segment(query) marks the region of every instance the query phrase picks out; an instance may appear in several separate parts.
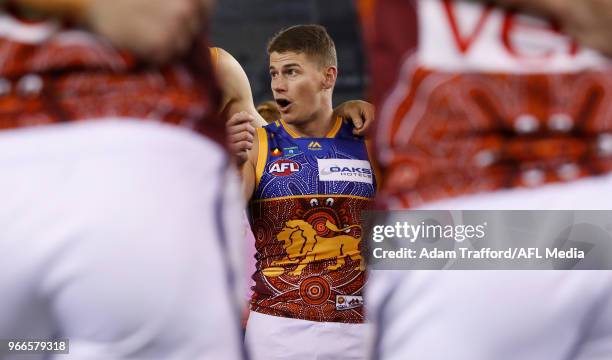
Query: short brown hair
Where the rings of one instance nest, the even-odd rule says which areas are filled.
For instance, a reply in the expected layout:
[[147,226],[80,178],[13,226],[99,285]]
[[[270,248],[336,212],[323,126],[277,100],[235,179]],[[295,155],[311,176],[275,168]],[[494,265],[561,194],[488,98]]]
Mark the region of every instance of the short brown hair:
[[337,66],[337,58],[335,44],[323,26],[317,25],[297,25],[282,30],[271,39],[268,44],[268,54],[275,52],[281,53],[290,52],[303,53],[316,61],[322,66]]

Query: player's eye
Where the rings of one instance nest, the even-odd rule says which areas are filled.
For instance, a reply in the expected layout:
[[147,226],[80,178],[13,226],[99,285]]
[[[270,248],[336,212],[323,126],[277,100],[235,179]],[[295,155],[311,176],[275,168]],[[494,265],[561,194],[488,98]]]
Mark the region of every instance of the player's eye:
[[313,207],[318,205],[319,204],[318,199],[311,199],[310,201],[310,205],[313,206]]
[[333,198],[327,198],[326,200],[326,204],[327,206],[331,206],[335,203],[334,202]]

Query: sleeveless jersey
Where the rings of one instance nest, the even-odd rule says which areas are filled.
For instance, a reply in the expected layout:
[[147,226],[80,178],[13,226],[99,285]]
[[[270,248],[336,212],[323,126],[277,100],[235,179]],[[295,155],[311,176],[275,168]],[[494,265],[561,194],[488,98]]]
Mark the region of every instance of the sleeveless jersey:
[[513,187],[531,187],[552,182],[562,182],[612,171],[612,69],[608,60],[594,51],[581,47],[561,32],[555,23],[477,2],[445,0],[410,1],[406,0],[361,0],[360,7],[365,36],[369,48],[373,85],[371,90],[379,111],[375,140],[376,154],[385,179],[379,195],[384,205],[394,208],[413,207],[435,199]]
[[6,13],[0,13],[0,130],[65,122],[110,118],[117,119],[124,118],[162,122],[186,127],[205,134],[220,143],[224,143],[224,124],[216,118],[220,96],[214,80],[211,64],[211,55],[204,39],[197,44],[189,55],[161,69],[149,67],[138,61],[129,53],[115,49],[105,40],[91,33],[68,27],[56,21],[26,22]]
[[249,206],[251,227],[256,238],[257,270],[253,277],[255,283],[251,306],[253,311],[269,315],[316,321],[352,323],[363,323],[363,304],[362,291],[365,281],[364,260],[361,256],[361,211],[370,206],[376,191],[376,181],[364,140],[352,135],[352,126],[338,118],[333,128],[325,138],[300,138],[280,120],[258,130],[259,151],[257,163],[257,185]]

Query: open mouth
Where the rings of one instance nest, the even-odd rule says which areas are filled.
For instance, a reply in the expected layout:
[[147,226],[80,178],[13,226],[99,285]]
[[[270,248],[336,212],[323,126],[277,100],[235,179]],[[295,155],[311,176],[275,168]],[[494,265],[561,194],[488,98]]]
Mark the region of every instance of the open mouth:
[[276,102],[280,111],[282,112],[288,108],[291,104],[292,103],[288,100],[284,99],[276,99]]

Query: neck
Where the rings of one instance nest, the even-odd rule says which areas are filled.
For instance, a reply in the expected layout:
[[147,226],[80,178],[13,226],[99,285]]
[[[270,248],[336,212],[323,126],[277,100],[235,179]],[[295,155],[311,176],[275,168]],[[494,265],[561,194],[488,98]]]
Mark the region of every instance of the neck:
[[298,134],[303,137],[322,138],[326,136],[331,130],[335,122],[331,105],[329,105],[324,109],[313,114],[309,120],[298,124],[289,124],[285,123],[289,128]]

